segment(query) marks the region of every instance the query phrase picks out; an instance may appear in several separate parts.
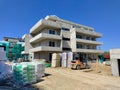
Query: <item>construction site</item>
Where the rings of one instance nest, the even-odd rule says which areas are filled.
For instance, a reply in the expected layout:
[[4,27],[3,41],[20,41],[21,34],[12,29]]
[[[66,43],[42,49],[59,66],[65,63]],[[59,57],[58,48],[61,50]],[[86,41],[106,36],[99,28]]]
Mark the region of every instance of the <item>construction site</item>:
[[99,49],[98,47],[100,47],[103,43],[97,41],[97,38],[102,38],[102,34],[95,31],[94,28],[87,26],[71,22],[60,18],[54,15],[49,15],[51,16],[47,16],[43,19],[40,19],[29,31],[29,33],[24,35],[20,38],[16,38],[6,37],[0,43],[0,90],[120,90],[120,54],[120,49],[112,49],[111,48],[109,52],[103,52],[105,51]]

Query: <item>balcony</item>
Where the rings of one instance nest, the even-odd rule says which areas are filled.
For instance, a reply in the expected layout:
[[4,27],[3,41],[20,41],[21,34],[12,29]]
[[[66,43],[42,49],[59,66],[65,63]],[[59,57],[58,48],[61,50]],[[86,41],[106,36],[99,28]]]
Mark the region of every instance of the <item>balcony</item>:
[[88,49],[76,49],[76,52],[80,52],[87,53],[93,53],[100,54],[105,52],[101,50]]
[[35,43],[47,38],[47,39],[51,39],[60,40],[63,38],[59,35],[49,34],[45,33],[41,33],[31,39],[30,42],[31,43]]
[[74,28],[78,34],[79,33],[90,35],[98,37],[102,37],[102,34],[92,31],[82,29],[78,28]]
[[41,20],[30,29],[30,33],[32,34],[36,34],[37,33],[41,30],[45,28],[50,28],[48,27],[56,28],[60,29],[61,28],[60,24],[57,23],[57,22],[41,19],[43,20]]
[[89,44],[102,45],[103,43],[95,41],[88,40],[82,39],[80,39],[76,38],[76,42],[84,43]]
[[45,46],[41,46],[39,47],[38,47],[31,49],[30,50],[31,53],[36,52],[45,51],[49,51],[62,52],[62,48],[58,47],[53,47]]

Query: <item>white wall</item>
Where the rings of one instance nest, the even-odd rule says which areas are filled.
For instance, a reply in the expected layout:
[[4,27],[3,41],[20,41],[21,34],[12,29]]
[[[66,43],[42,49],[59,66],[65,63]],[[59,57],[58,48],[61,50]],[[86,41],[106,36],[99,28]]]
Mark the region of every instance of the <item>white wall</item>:
[[71,48],[70,41],[68,41],[62,40],[63,47],[67,48]]
[[62,36],[66,38],[70,38],[70,31],[61,30],[62,34]]
[[70,29],[70,39],[71,43],[70,41],[72,52],[76,52],[76,33],[75,29]]
[[32,47],[30,44],[30,42],[29,42],[32,37],[32,36],[28,34],[29,35],[25,35],[25,48],[24,49],[25,53],[29,53],[29,49],[33,48]]
[[[120,59],[120,49],[111,49],[110,52],[111,66],[112,70],[112,74],[115,76],[120,76],[119,74],[118,63],[118,59]],[[120,65],[119,64],[119,66],[120,66]]]

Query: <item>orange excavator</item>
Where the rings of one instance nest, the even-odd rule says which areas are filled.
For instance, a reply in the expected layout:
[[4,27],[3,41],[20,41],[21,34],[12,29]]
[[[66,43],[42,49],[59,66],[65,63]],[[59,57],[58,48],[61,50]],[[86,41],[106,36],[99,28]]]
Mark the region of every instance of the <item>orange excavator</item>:
[[70,65],[71,63],[71,69],[77,69],[75,70],[85,69],[89,69],[90,67],[87,63],[87,61],[85,62],[80,61],[77,57],[76,60],[71,61]]

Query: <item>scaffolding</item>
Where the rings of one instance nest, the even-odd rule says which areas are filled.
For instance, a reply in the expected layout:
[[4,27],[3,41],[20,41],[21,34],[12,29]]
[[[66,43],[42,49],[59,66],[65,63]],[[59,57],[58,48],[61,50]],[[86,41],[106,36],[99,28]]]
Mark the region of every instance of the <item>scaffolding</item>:
[[13,42],[1,41],[0,44],[0,46],[5,46],[6,48],[6,56],[7,60],[14,61],[12,60],[17,60],[18,58],[22,58],[23,57],[21,53],[24,49],[24,47],[22,47],[22,43]]

